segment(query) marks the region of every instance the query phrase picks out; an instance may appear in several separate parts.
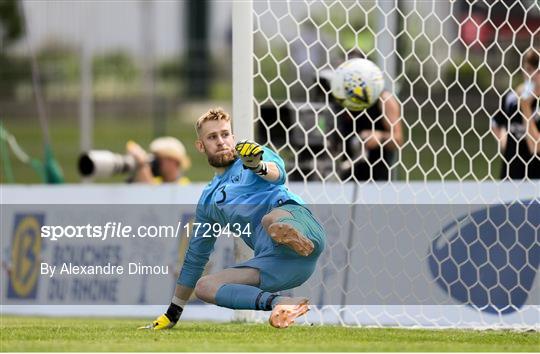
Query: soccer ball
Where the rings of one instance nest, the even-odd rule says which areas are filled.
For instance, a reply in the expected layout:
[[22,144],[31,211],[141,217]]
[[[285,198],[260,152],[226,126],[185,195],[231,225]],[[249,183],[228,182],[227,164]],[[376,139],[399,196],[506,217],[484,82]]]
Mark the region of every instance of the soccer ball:
[[381,71],[376,64],[366,59],[355,58],[342,63],[336,70],[332,79],[331,90],[332,94],[344,108],[354,111],[360,111],[368,108],[376,102],[380,95],[384,87],[384,79]]

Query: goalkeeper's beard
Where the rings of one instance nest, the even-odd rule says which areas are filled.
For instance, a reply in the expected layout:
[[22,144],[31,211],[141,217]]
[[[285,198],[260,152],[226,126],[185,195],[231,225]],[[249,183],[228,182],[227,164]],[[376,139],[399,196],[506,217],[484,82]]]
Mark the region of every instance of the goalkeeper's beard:
[[207,155],[208,162],[212,167],[219,168],[223,168],[227,167],[231,165],[236,161],[238,157],[236,151],[232,150],[224,154]]

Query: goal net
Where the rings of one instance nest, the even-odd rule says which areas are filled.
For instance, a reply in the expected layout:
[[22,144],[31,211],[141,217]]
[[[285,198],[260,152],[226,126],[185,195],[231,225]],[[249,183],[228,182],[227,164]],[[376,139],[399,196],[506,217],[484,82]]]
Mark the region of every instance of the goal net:
[[[285,159],[291,189],[301,194],[324,224],[328,234],[328,244],[309,283],[291,291],[295,295],[309,296],[316,305],[306,322],[362,325],[491,328],[539,328],[540,290],[537,275],[539,263],[540,185],[529,177],[500,182],[501,168],[520,156],[508,157],[493,130],[493,118],[498,114],[504,96],[523,80],[521,63],[524,52],[540,44],[540,5],[535,1],[270,1],[240,2],[233,5],[233,43],[235,135],[239,138],[252,137],[276,150]],[[400,108],[397,121],[388,118],[391,114],[385,100],[368,113],[347,112],[333,101],[329,84],[334,70],[345,60],[359,55],[374,61],[384,72],[385,89],[395,98]],[[525,169],[534,167],[531,161],[523,161]]]

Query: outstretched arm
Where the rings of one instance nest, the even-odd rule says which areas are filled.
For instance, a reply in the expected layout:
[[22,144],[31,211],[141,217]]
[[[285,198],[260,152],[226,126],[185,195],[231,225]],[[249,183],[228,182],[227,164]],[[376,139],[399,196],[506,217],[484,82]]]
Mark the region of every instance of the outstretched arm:
[[[182,267],[176,284],[193,290],[197,282],[201,276],[212,252],[216,241],[216,237],[209,237],[203,234],[203,227],[198,227],[193,235],[190,236],[189,244]],[[213,223],[204,219],[196,218],[196,224],[203,225]],[[184,291],[187,295],[188,290]]]
[[186,286],[177,284],[175,288],[175,297],[180,298],[183,302],[187,303],[193,293],[194,289]]
[[265,162],[266,165],[268,170],[266,175],[260,175],[260,177],[270,182],[274,182],[279,180],[281,176],[281,173],[276,163],[272,162]]
[[[216,239],[215,237],[206,237],[203,233],[202,228],[196,227],[195,232],[190,238],[183,265],[178,278],[172,303],[183,309],[193,293],[196,285],[198,281],[201,277],[205,267],[213,250]],[[198,216],[195,223],[201,225],[209,222],[208,220],[200,216]],[[199,205],[197,212],[201,216],[201,210],[204,206]],[[181,314],[181,310],[177,315],[176,322]]]
[[[198,232],[198,227],[196,233],[190,236],[190,242],[180,274],[177,281],[174,295],[168,308],[165,314],[161,315],[149,325],[141,327],[139,329],[148,329],[159,330],[172,328],[179,320],[184,308],[194,291],[195,285],[200,278],[207,263],[210,255],[213,250],[216,237],[203,237],[203,232]],[[200,208],[204,207],[200,205],[198,206],[196,222],[203,223],[207,220],[200,217]]]
[[[282,161],[278,156],[277,160],[274,156],[274,161],[264,161],[263,158],[264,151],[261,145],[253,141],[243,140],[236,145],[236,150],[243,163],[245,169],[249,169],[265,180],[273,183],[284,180],[284,167]],[[277,161],[281,161],[281,166]]]

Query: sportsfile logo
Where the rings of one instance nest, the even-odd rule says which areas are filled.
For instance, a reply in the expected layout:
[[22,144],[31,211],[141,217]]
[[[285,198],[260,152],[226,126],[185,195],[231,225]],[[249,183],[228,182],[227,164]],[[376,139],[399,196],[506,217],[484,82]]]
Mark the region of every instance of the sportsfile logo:
[[503,314],[515,312],[526,303],[540,265],[540,238],[539,234],[540,216],[540,203],[536,201],[521,201],[512,204],[496,205],[467,214],[446,225],[432,243],[428,259],[429,269],[438,285],[455,300],[489,313]]
[[82,225],[47,225],[41,226],[40,233],[42,238],[48,239],[52,241],[57,241],[62,238],[71,239],[95,239],[103,241],[113,238],[177,238],[184,235],[188,238],[193,237],[213,238],[224,237],[251,237],[251,224],[231,223],[224,224],[216,223],[202,223],[192,222],[183,224],[182,221],[178,221],[176,225],[142,225],[134,227],[120,222],[114,222],[110,221],[102,225],[94,225],[90,224]]
[[40,229],[44,222],[44,214],[16,214],[14,220],[14,225],[11,246],[11,253],[7,292],[7,298],[12,299],[36,299],[39,275],[39,262],[41,250],[41,246]]

